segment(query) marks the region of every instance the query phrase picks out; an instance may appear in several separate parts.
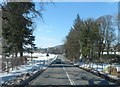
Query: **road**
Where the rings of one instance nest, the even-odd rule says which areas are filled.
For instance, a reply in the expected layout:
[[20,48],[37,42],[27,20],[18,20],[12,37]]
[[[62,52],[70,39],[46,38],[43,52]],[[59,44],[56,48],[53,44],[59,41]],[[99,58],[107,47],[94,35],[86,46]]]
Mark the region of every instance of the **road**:
[[95,85],[93,84],[98,85],[107,85],[114,84],[110,82],[89,73],[85,71],[84,71],[81,69],[72,65],[73,64],[70,64],[68,60],[61,56],[58,56],[58,59],[53,62],[53,64],[40,75],[35,79],[31,82],[30,81],[30,85]]

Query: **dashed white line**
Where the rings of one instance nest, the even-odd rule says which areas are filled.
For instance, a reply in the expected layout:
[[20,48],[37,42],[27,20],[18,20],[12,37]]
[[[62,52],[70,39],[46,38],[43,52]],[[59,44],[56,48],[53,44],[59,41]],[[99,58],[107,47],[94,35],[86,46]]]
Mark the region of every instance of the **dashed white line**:
[[70,76],[69,75],[66,71],[63,65],[64,72],[65,71],[67,76],[69,80],[71,85],[75,85],[74,81],[70,79]]

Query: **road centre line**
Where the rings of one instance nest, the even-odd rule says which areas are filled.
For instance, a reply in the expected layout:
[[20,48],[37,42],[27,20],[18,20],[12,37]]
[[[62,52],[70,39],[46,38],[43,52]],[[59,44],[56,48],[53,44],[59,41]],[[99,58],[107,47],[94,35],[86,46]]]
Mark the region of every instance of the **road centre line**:
[[68,73],[66,71],[63,65],[63,70],[65,71],[68,78],[68,80],[69,80],[71,85],[75,85],[74,81],[70,79],[70,77]]

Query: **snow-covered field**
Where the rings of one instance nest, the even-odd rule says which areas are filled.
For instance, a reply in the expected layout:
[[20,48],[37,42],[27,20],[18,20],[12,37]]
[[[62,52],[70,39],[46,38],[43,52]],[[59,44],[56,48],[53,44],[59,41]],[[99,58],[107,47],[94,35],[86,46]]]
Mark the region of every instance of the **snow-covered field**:
[[[1,84],[10,80],[13,79],[18,78],[16,77],[23,75],[21,74],[31,73],[35,73],[35,72],[40,70],[45,69],[49,66],[48,65],[52,63],[52,61],[54,61],[57,57],[57,55],[51,54],[48,55],[50,56],[46,56],[46,52],[45,54],[37,53],[35,53],[31,56],[33,57],[31,62],[31,58],[28,58],[28,60],[29,60],[27,64],[23,65],[17,67],[17,70],[15,67],[14,70],[10,69],[9,73],[5,72],[1,72],[0,75],[0,84]],[[26,54],[23,55],[30,56],[32,55],[30,54],[24,53]]]

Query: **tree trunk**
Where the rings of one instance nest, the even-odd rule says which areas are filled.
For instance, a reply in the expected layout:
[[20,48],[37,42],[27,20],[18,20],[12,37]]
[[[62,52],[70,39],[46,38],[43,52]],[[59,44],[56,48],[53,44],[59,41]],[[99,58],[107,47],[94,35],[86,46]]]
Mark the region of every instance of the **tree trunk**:
[[20,44],[20,49],[19,47],[20,51],[20,57],[23,57],[23,47],[21,42]]
[[12,56],[11,65],[13,71],[14,63],[13,64],[14,57],[14,53],[12,53]]
[[19,53],[15,52],[15,56],[17,59],[17,54]]
[[100,50],[98,53],[98,58],[100,58]]
[[23,52],[20,52],[20,57],[23,57]]
[[107,47],[107,55],[109,55],[110,44],[108,44]]
[[9,73],[9,63],[8,65],[9,59],[6,60],[7,64],[7,73]]

